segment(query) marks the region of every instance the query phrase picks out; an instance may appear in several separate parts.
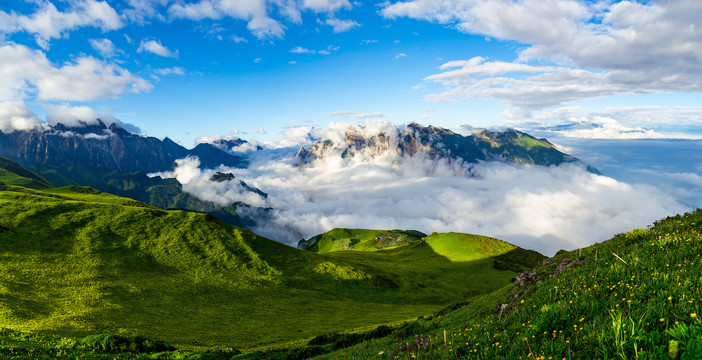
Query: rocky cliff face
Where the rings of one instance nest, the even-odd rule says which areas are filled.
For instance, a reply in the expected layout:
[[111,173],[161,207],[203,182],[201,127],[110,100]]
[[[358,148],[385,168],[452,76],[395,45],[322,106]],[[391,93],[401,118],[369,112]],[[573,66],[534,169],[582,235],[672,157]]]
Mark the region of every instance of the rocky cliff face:
[[[326,156],[340,156],[347,158],[358,156],[373,157],[380,156],[390,151],[396,152],[399,156],[415,156],[422,154],[434,159],[444,158],[453,161],[459,160],[469,163],[475,163],[481,161],[495,161],[546,166],[568,163],[582,163],[579,159],[561,152],[546,140],[535,138],[525,133],[512,129],[499,132],[493,132],[483,129],[475,130],[472,135],[464,136],[447,129],[431,126],[425,127],[415,123],[411,123],[405,127],[398,127],[394,133],[365,134],[353,129],[348,130],[344,140],[340,143],[329,140],[320,140],[308,148],[301,148],[298,153],[299,165],[304,166]],[[591,172],[597,173],[596,169],[588,167]]]
[[79,165],[104,168],[110,170],[125,172],[153,172],[169,170],[176,159],[182,158],[190,155],[199,157],[203,167],[212,167],[220,164],[239,167],[247,165],[244,158],[226,153],[213,144],[201,144],[190,151],[167,138],[163,140],[152,137],[146,137],[130,133],[114,124],[107,127],[103,122],[98,120],[98,124],[80,127],[69,127],[59,124],[46,131],[17,131],[10,133],[0,132],[0,155],[21,163],[32,163],[65,167]]

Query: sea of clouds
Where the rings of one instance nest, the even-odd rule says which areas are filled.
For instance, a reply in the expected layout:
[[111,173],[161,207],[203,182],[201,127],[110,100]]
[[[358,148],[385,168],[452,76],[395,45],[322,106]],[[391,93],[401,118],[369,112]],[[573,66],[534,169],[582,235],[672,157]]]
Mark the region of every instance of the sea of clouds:
[[[188,192],[202,199],[224,204],[240,202],[260,208],[272,208],[263,215],[254,231],[264,236],[292,245],[302,238],[307,238],[334,228],[415,229],[426,233],[454,231],[492,236],[550,255],[561,249],[573,249],[606,240],[615,234],[650,224],[654,220],[690,209],[667,193],[649,185],[624,183],[608,177],[589,173],[584,167],[572,164],[552,167],[514,165],[495,162],[468,164],[459,161],[435,160],[421,153],[412,157],[401,157],[394,150],[379,154],[360,153],[348,160],[339,156],[345,145],[345,133],[350,128],[368,136],[383,132],[392,136],[391,142],[396,142],[397,126],[377,120],[362,127],[356,124],[334,123],[323,129],[306,127],[290,129],[282,142],[264,144],[264,150],[248,152],[250,166],[245,169],[223,168],[202,171],[196,158],[181,159],[174,171],[159,175],[177,178]],[[338,148],[311,163],[300,167],[296,154],[301,145],[307,147],[317,138],[333,140]],[[269,194],[266,198],[249,191],[237,180],[220,183],[209,180],[216,171],[232,172],[237,178]]]

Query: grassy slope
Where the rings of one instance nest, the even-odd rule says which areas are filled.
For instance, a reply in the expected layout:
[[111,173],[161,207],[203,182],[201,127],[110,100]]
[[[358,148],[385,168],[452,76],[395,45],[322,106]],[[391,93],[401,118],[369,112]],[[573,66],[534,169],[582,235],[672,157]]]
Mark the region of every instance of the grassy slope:
[[[166,340],[176,345],[196,348],[219,345],[250,349],[294,343],[326,332],[368,328],[383,323],[393,323],[432,312],[469,294],[489,292],[508,282],[515,272],[493,270],[487,260],[454,264],[425,245],[418,249],[402,249],[395,253],[356,253],[356,257],[343,258],[336,253],[317,254],[292,248],[226,224],[204,214],[163,210],[132,200],[77,187],[37,191],[9,186],[0,197],[0,327],[73,337],[104,332],[145,336]],[[481,279],[466,275],[467,270],[487,277]],[[404,260],[389,266],[393,258]]]
[[342,228],[337,228],[316,236],[298,245],[299,247],[310,251],[323,253],[327,252],[344,250],[367,251],[378,251],[417,242],[426,235],[417,231],[386,230],[350,229]]
[[25,169],[16,163],[1,157],[0,158],[0,183],[38,189],[43,189],[52,187],[53,185],[49,180],[30,171]]
[[232,204],[228,206],[221,206],[209,201],[203,201],[183,191],[182,186],[176,179],[171,178],[163,179],[159,177],[150,177],[141,172],[123,173],[100,168],[77,166],[66,168],[34,164],[24,164],[30,169],[40,174],[59,186],[77,185],[82,186],[89,186],[105,192],[135,199],[166,209],[180,209],[208,213],[232,225],[241,226],[247,225],[245,220],[237,215],[237,208],[240,204]]
[[[426,320],[413,322],[414,330],[407,338],[387,337],[320,357],[331,359],[405,358],[442,359],[456,359],[696,359],[702,358],[702,306],[702,212],[698,212],[664,219],[648,229],[637,229],[584,249],[560,253],[532,271],[533,278],[519,287],[507,286],[454,312]],[[430,338],[433,345],[418,351],[414,341],[414,334]],[[499,317],[499,304],[510,304]],[[398,346],[410,341],[409,355],[406,347],[398,351]],[[444,329],[447,333],[448,345],[444,346]]]

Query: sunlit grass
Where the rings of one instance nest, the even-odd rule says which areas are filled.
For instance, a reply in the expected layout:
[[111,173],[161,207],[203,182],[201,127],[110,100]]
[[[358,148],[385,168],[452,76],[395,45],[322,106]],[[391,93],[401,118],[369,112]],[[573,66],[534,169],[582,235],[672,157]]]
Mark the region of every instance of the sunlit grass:
[[223,223],[209,215],[180,211],[166,211],[146,204],[81,187],[35,190],[9,186],[0,195],[0,326],[11,330],[79,339],[85,336],[106,333],[164,340],[180,348],[201,350],[214,346],[251,350],[301,346],[317,335],[334,332],[369,331],[381,324],[395,324],[434,312],[450,304],[472,298],[504,286],[515,273],[496,269],[489,254],[475,261],[455,262],[434,252],[429,245],[399,247],[385,251],[367,252],[340,252],[321,254],[295,249]]
[[[387,338],[346,349],[346,359],[397,358],[447,359],[469,359],[699,359],[702,355],[702,323],[699,317],[702,294],[702,212],[698,212],[664,219],[648,229],[637,229],[616,236],[611,240],[572,252],[562,252],[533,271],[533,280],[513,290],[506,288],[485,297],[483,303],[476,302],[447,316],[441,320],[433,319],[421,322],[421,331],[406,338]],[[432,340],[430,348],[419,350],[415,345],[399,350],[398,345],[408,342],[414,343],[413,335],[421,335]],[[321,358],[342,358],[343,353],[332,353]],[[447,330],[449,341],[444,346],[442,330]],[[559,273],[558,265],[574,264]],[[514,297],[530,287],[530,291],[522,297]],[[500,304],[508,304],[500,317]]]

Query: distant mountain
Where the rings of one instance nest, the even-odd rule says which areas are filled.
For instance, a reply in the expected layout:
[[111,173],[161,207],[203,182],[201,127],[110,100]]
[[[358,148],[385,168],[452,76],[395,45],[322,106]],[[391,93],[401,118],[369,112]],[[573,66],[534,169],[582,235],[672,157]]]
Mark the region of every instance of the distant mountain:
[[380,133],[369,136],[350,130],[346,133],[345,143],[338,143],[324,138],[308,148],[301,148],[297,154],[300,165],[309,164],[315,160],[333,154],[348,158],[361,154],[367,156],[377,156],[388,151],[393,151],[402,156],[413,156],[422,153],[434,159],[446,158],[451,161],[460,160],[469,163],[476,163],[480,161],[492,161],[547,166],[568,163],[577,163],[585,165],[592,173],[600,173],[595,168],[586,165],[576,158],[560,151],[545,139],[538,139],[530,135],[513,129],[497,132],[482,129],[474,130],[472,135],[464,136],[444,128],[432,126],[425,127],[416,123],[412,123],[403,128],[398,128],[396,134]]
[[33,163],[63,167],[80,165],[124,172],[157,172],[171,169],[175,160],[189,156],[198,156],[202,168],[215,167],[221,164],[232,167],[245,167],[247,163],[245,159],[222,150],[219,146],[208,144],[200,144],[193,149],[189,150],[167,138],[162,140],[152,137],[145,137],[137,134],[133,134],[113,123],[108,127],[99,118],[97,124],[77,127],[69,127],[59,123],[46,131],[17,131],[10,133],[0,132],[0,155],[21,163]]

